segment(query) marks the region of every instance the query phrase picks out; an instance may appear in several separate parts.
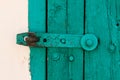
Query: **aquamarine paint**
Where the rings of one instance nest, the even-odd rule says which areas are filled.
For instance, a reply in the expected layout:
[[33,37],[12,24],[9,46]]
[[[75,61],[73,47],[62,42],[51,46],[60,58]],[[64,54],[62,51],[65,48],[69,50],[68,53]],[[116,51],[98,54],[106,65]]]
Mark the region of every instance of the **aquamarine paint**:
[[[120,80],[120,1],[118,0],[29,0],[29,14],[28,18],[29,24],[28,29],[29,27],[29,32],[37,33],[36,36],[39,37],[39,40],[35,40],[35,36],[32,36],[32,38],[27,37],[26,39],[30,41],[31,47],[27,43],[27,42],[24,37],[29,35],[25,33],[17,35],[17,43],[19,44],[26,45],[30,47],[30,65],[31,79],[34,80]],[[42,39],[40,39],[41,35],[42,33]],[[35,44],[32,42],[36,41]],[[38,45],[40,46],[35,46]]]

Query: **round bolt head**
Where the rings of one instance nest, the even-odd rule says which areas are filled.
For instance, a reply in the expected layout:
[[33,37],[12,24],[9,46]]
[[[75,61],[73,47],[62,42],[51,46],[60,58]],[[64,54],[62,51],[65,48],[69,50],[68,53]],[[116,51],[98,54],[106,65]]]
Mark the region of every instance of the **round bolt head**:
[[84,35],[81,39],[81,46],[84,50],[88,51],[92,51],[93,50],[97,47],[98,43],[98,40],[95,35],[91,34],[88,34]]
[[61,43],[65,44],[66,42],[66,40],[64,39],[59,40],[61,41]]
[[74,61],[74,56],[70,55],[72,56],[69,56],[69,61],[72,61],[70,62]]

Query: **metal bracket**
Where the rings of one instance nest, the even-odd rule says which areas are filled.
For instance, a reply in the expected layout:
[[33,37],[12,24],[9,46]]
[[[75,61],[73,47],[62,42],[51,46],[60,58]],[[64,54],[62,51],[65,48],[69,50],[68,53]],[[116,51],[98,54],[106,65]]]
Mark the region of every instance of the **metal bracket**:
[[17,35],[17,44],[28,46],[33,47],[59,47],[74,48],[82,48],[88,51],[90,51],[96,48],[98,43],[98,41],[96,37],[92,34],[81,35],[67,34],[60,34],[44,33],[33,33],[27,32],[29,33],[22,33]]
[[64,34],[59,34],[45,33],[20,33],[22,34],[18,34],[17,37],[17,44],[19,44],[27,46],[42,47],[81,47],[80,42],[82,35],[78,35]]

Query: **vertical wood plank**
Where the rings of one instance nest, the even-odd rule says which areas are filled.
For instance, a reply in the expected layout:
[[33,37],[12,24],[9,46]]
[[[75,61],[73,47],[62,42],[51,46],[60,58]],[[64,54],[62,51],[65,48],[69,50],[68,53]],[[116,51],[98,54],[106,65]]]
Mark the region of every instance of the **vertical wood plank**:
[[120,78],[119,74],[120,76],[120,63],[119,65],[120,61],[120,58],[119,49],[120,51],[119,46],[120,48],[119,41],[119,35],[118,28],[119,30],[117,23],[118,25],[118,21],[119,15],[118,17],[119,10],[117,8],[118,4],[120,4],[118,0],[108,0],[107,3],[107,11],[108,23],[109,29],[110,41],[114,48],[115,46],[115,49],[110,49],[112,53],[110,59],[111,59],[110,66],[111,66],[110,71],[111,73],[110,78],[114,80],[119,80]]
[[[66,48],[48,48],[48,63],[47,61],[48,65],[48,80],[69,80],[69,75],[68,77],[69,73],[68,75],[69,67],[68,69],[69,63],[67,58],[68,56],[68,52]],[[66,13],[66,4],[67,0],[48,0],[48,32],[51,33],[66,33],[67,25],[67,21],[66,23],[67,18]]]
[[[29,31],[32,32],[43,32],[47,31],[44,29],[46,29],[45,22],[46,21],[45,19],[46,15],[45,17],[46,12],[44,11],[46,11],[45,6],[45,2],[46,4],[45,0],[29,0]],[[45,67],[46,61],[45,63],[46,59],[45,61],[46,56],[46,52],[44,48],[39,48],[33,47],[35,48],[31,47],[30,50],[30,66],[31,76],[31,80],[45,80],[46,78],[46,69],[45,71],[46,65]]]
[[[68,12],[67,16],[68,20],[68,27],[67,32],[70,34],[76,34],[83,35],[84,31],[84,0],[68,0]],[[70,79],[68,80],[83,80],[83,50],[80,48],[76,49],[78,48],[71,48],[73,49],[69,49],[69,61],[70,59],[69,64],[69,75]]]
[[[83,34],[83,30],[84,16],[84,0],[79,0],[75,1],[71,0],[58,0],[60,1],[54,0],[49,0],[48,3],[48,32],[51,33],[58,33],[63,34],[61,33],[77,34],[81,35]],[[83,78],[83,54],[82,49],[72,48],[74,49],[64,48],[49,48],[48,51],[48,80],[82,80]]]
[[116,14],[117,20],[119,20],[120,22],[120,0],[115,0],[116,1],[116,5],[115,9],[116,7],[115,11],[116,9]]
[[89,52],[86,52],[85,55],[85,80],[109,80],[110,78],[110,72],[111,74],[109,67],[110,69],[110,64],[111,60],[110,59],[111,55],[108,51],[108,49],[107,51],[110,42],[109,35],[109,30],[108,32],[109,28],[108,24],[107,9],[106,0],[86,0],[86,33],[91,33],[95,34],[98,38],[99,40],[99,44],[97,49],[93,51]]
[[113,73],[113,79],[118,80],[120,79],[120,75],[119,77],[120,73],[120,52],[119,54],[120,50],[120,43],[119,45],[120,41],[120,36],[119,38],[120,34],[119,29],[120,29],[118,25],[120,23],[118,22],[120,19],[120,14],[117,13],[120,13],[120,1],[116,0],[112,1],[114,0],[108,0],[109,6],[110,7],[108,11],[110,12],[108,13],[112,13],[107,17],[109,17],[109,21],[111,25],[110,25],[112,29],[111,28],[112,41],[115,45],[116,47],[116,51],[114,55],[112,55],[112,59],[111,59],[113,62],[113,69],[112,67]]
[[91,33],[95,34],[98,38],[99,39],[99,43],[97,49],[93,51],[89,52],[86,51],[85,56],[85,80],[118,80],[120,79],[119,74],[120,76],[119,65],[119,49],[118,51],[117,31],[115,20],[115,0],[87,0],[86,3],[86,33]]

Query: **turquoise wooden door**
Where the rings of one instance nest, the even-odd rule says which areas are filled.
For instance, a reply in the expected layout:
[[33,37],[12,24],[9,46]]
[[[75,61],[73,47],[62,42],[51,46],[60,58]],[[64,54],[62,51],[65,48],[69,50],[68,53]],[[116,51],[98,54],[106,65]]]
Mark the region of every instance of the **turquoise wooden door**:
[[[29,32],[33,32],[31,33],[30,33],[20,34],[17,36],[17,43],[20,44],[26,45],[30,47],[30,65],[31,79],[34,80],[120,80],[120,49],[119,51],[120,45],[120,31],[119,33],[120,27],[120,1],[118,0],[29,0]],[[41,39],[40,36],[44,37],[40,43]],[[40,34],[33,34],[32,33],[38,33]],[[30,34],[33,37],[29,37]],[[60,38],[60,42],[56,42],[59,40]],[[26,37],[27,34],[27,39]]]

